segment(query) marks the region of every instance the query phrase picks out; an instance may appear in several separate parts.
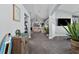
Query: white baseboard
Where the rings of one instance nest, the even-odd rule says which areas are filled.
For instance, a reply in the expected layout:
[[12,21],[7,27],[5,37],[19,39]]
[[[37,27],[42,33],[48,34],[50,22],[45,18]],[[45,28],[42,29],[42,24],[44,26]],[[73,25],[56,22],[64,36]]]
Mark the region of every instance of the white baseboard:
[[31,36],[28,37],[31,38]]
[[53,36],[49,37],[49,39],[53,39],[55,36],[56,35],[51,35]]

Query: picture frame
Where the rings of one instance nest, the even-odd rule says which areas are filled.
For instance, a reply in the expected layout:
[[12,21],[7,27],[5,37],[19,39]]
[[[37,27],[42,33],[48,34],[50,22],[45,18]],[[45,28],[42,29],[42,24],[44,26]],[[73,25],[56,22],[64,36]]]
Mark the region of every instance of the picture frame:
[[17,5],[13,4],[13,20],[15,21],[19,21],[20,23],[20,9]]

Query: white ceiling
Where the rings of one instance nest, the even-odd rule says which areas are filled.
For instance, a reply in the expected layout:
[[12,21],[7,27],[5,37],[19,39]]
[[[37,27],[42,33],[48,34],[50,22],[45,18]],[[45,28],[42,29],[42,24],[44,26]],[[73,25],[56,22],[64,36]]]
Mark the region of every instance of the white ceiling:
[[35,17],[39,18],[44,19],[48,18],[50,12],[55,5],[56,4],[24,4],[24,6],[31,15],[32,20],[34,17]]
[[73,14],[79,14],[79,4],[64,4],[60,5],[61,6],[57,9],[61,10],[72,13]]
[[[24,4],[24,6],[30,14],[31,16],[31,19],[33,19],[33,18],[40,18],[40,19],[45,19],[49,17],[49,13],[53,11],[53,12],[59,10],[65,11],[74,14],[74,15],[79,15],[79,4],[62,4],[58,6],[58,4]],[[58,9],[56,10],[56,9]],[[57,6],[58,6],[58,7]]]

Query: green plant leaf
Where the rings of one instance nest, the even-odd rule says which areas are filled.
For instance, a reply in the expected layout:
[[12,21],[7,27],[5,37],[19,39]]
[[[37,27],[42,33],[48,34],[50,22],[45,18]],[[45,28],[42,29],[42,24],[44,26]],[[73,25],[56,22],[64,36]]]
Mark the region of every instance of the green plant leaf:
[[79,42],[79,23],[78,26],[76,22],[71,23],[73,24],[66,23],[68,24],[67,27],[62,27],[67,31],[68,35],[68,37],[69,35],[72,39],[77,41],[78,40]]
[[70,32],[67,28],[63,26],[63,27],[68,33],[69,35],[70,33]]

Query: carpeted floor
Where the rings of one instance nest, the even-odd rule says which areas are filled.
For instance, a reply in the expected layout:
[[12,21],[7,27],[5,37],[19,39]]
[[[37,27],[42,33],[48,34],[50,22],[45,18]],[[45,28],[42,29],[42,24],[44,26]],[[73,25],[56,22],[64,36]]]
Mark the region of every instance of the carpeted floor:
[[70,41],[68,39],[67,41],[65,37],[56,37],[51,40],[50,40],[42,33],[32,33],[32,38],[29,42],[29,49],[30,47],[29,52],[31,54],[72,54],[72,52],[70,48],[71,48],[70,45]]

